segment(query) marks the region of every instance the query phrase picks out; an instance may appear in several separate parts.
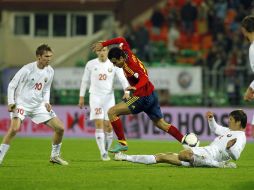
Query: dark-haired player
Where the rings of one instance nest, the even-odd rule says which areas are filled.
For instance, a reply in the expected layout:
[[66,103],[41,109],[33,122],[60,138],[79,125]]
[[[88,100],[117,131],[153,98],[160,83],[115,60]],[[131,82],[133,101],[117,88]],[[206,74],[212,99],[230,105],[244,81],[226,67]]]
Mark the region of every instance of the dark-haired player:
[[109,151],[115,153],[122,151],[126,151],[128,148],[126,138],[125,139],[122,123],[119,117],[120,115],[137,114],[141,112],[145,112],[152,121],[153,121],[154,125],[176,138],[181,143],[183,136],[176,127],[171,124],[167,123],[163,118],[159,103],[157,94],[154,90],[154,86],[149,79],[148,73],[145,67],[141,61],[134,55],[125,39],[120,37],[103,42],[94,43],[92,47],[93,51],[97,51],[103,48],[103,47],[115,44],[119,44],[119,47],[114,47],[109,50],[108,56],[109,60],[116,66],[123,69],[125,75],[130,85],[126,90],[132,91],[132,96],[128,99],[121,102],[112,107],[108,112],[109,119],[118,138],[118,142],[114,148]]
[[245,131],[247,120],[247,116],[243,110],[233,110],[229,115],[228,128],[218,125],[215,120],[212,112],[207,112],[206,115],[211,131],[216,134],[217,137],[207,146],[201,147],[191,147],[187,149],[180,151],[178,154],[169,152],[167,153],[161,153],[154,155],[127,155],[120,152],[115,155],[115,160],[120,160],[132,162],[137,163],[150,164],[163,163],[167,163],[180,166],[209,167],[228,168],[237,168],[236,164],[233,162],[228,162],[232,159],[235,160],[239,159],[240,155],[244,148],[246,143],[246,138]]

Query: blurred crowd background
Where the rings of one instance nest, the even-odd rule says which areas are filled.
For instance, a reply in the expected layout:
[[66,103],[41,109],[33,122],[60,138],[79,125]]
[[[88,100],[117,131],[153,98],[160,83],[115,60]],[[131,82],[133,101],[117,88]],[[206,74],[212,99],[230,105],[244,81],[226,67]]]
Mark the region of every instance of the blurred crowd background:
[[[254,2],[250,0],[147,0],[137,2],[130,0],[107,0],[71,0],[67,3],[63,1],[48,1],[47,7],[43,1],[7,1],[2,0],[0,6],[1,15],[0,20],[0,74],[1,78],[0,87],[0,104],[6,104],[6,89],[9,81],[17,69],[23,65],[34,60],[34,51],[39,43],[47,43],[52,46],[55,51],[55,59],[52,64],[53,68],[72,67],[77,67],[82,70],[88,60],[95,57],[88,47],[97,40],[112,38],[119,36],[124,36],[130,45],[132,49],[148,68],[172,68],[178,67],[185,68],[196,67],[201,69],[202,91],[193,95],[183,93],[177,95],[173,94],[167,89],[158,89],[161,105],[184,106],[208,106],[213,107],[230,106],[251,106],[250,102],[244,102],[242,98],[245,90],[254,78],[253,74],[250,68],[248,55],[249,43],[241,34],[241,20],[247,15],[254,14]],[[78,104],[79,89],[56,89],[52,88],[52,104],[73,105]],[[116,90],[116,96],[119,101],[122,94],[121,90]]]

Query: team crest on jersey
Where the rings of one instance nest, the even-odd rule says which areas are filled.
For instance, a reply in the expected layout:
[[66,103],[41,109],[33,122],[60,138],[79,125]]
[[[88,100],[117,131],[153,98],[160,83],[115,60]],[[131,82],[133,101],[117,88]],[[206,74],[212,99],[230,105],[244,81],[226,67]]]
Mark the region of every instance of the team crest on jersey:
[[228,134],[227,137],[231,137],[232,135],[233,134]]
[[48,80],[48,78],[45,78],[44,80],[45,84]]
[[112,68],[108,68],[108,72],[110,73],[114,70]]

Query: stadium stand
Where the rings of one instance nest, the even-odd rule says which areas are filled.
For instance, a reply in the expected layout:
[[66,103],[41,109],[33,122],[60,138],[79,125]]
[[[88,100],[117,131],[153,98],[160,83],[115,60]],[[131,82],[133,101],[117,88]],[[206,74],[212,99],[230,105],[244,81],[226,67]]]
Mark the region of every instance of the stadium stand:
[[[30,51],[31,47],[43,40],[49,43],[60,44],[62,46],[56,46],[56,53],[63,56],[55,58],[56,67],[63,66],[68,66],[83,67],[87,60],[95,56],[88,50],[89,44],[99,38],[107,38],[118,35],[124,35],[128,41],[147,66],[152,68],[178,66],[179,65],[183,66],[202,67],[202,94],[189,96],[181,96],[169,95],[168,104],[176,105],[221,106],[225,106],[232,104],[248,106],[242,99],[243,89],[247,86],[252,75],[249,70],[247,55],[248,51],[248,44],[242,37],[240,31],[240,22],[244,16],[250,14],[253,10],[253,2],[248,0],[244,1],[227,1],[197,0],[193,1],[183,0],[164,0],[155,2],[145,0],[140,3],[144,6],[133,7],[133,13],[129,15],[127,8],[132,1],[124,2],[120,0],[104,1],[87,1],[82,4],[77,0],[71,0],[72,6],[65,2],[60,5],[59,1],[51,1],[48,9],[41,1],[30,3],[27,9],[27,14],[31,14],[31,11],[36,12],[39,8],[43,11],[49,9],[51,17],[54,17],[54,11],[65,10],[66,8],[71,12],[84,12],[91,10],[95,10],[109,13],[110,17],[109,22],[112,22],[112,14],[120,24],[116,29],[112,24],[105,24],[109,27],[101,27],[97,33],[104,31],[105,33],[96,38],[92,38],[95,34],[92,29],[88,29],[88,35],[84,36],[78,36],[72,37],[70,31],[66,37],[56,37],[52,36],[42,37],[34,36],[30,39],[28,38],[24,40],[22,36],[14,35],[10,29],[3,29],[4,25],[0,24],[0,32],[1,36],[5,36],[4,41],[5,46],[0,46],[0,55],[2,55],[1,66],[3,68],[9,67],[16,63],[21,64],[25,63],[34,57]],[[7,1],[1,2],[1,24],[7,20],[15,26],[15,18],[20,19],[15,12],[22,10],[19,1]],[[78,93],[77,89],[73,90],[64,90],[53,90],[53,101],[57,104],[76,104]],[[186,31],[183,23],[184,19],[181,12],[189,2],[196,11],[197,15],[193,17],[193,31]],[[6,90],[1,90],[1,104],[5,103]],[[12,56],[11,51],[15,51],[18,47],[17,56],[23,61],[18,61]],[[233,72],[228,73],[228,67],[234,62]],[[228,87],[232,84],[236,90],[228,92]],[[148,13],[137,21],[135,19],[144,12]],[[170,41],[174,41],[174,48],[169,48]],[[159,17],[152,17],[156,10],[159,15]],[[121,2],[123,11],[117,11]],[[221,80],[227,78],[237,78],[238,80]],[[232,101],[232,97],[237,97],[240,101]],[[140,39],[148,33],[148,39]],[[232,56],[233,51],[242,52]],[[169,33],[174,26],[174,35]],[[153,24],[160,18],[159,24]],[[52,6],[56,2],[60,6]],[[103,11],[101,4],[105,5]],[[123,30],[127,26],[129,30]],[[141,41],[147,43],[136,43]],[[63,55],[65,51],[68,55]],[[216,98],[212,95],[216,93]]]

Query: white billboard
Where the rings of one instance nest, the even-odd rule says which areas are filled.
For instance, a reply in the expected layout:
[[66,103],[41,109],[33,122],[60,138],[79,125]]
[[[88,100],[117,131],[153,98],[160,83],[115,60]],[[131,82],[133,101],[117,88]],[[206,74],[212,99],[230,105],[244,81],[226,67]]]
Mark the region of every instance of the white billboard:
[[[170,94],[175,95],[200,95],[202,92],[202,71],[201,67],[187,67],[171,66],[173,67],[157,68],[148,68],[149,76],[156,89],[164,89],[168,90]],[[81,79],[83,74],[84,68],[55,68],[55,75],[53,85],[55,89],[79,89],[80,87]],[[122,89],[121,85],[116,80],[115,87],[117,89]]]

